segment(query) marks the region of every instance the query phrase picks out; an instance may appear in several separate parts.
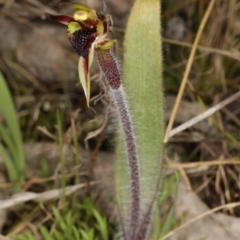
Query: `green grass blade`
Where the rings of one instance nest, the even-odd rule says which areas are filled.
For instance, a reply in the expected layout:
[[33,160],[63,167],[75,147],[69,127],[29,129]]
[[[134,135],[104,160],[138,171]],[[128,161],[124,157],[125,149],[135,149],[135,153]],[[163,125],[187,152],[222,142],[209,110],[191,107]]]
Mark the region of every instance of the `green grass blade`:
[[95,218],[97,222],[96,227],[99,231],[101,234],[103,240],[108,240],[108,228],[106,218],[105,218],[102,216],[101,215],[96,209],[93,209],[92,211]]
[[73,229],[73,234],[76,240],[81,240],[80,233],[78,229],[74,226],[73,225],[72,231]]
[[62,233],[57,231],[55,228],[54,235],[55,239],[58,240],[66,240]]
[[26,236],[18,235],[20,236],[17,235],[13,238],[16,240],[26,240],[25,237]]
[[46,227],[42,226],[40,227],[40,231],[42,235],[45,240],[52,240],[53,239],[49,233],[49,232]]
[[[160,232],[160,235],[158,239],[163,236],[164,236],[172,230],[174,224],[176,219],[175,218],[174,212],[176,204],[177,195],[178,195],[179,177],[177,173],[176,173],[171,176],[174,178],[170,178],[168,184],[167,184],[168,186],[172,184],[170,183],[174,183],[175,187],[174,189],[175,191],[174,201],[166,219],[164,223]],[[171,190],[168,192],[172,195],[173,194]]]
[[[65,170],[65,161],[63,149],[64,145],[63,147],[62,130],[62,123],[60,113],[61,112],[57,111],[57,128],[58,136],[59,146],[60,154],[61,170],[63,174]],[[61,179],[61,185],[63,190],[62,199],[64,207],[66,206],[66,196],[65,192],[66,188],[66,178],[64,174]]]
[[57,208],[53,207],[53,214],[56,220],[57,225],[58,225],[63,232],[66,231],[67,231],[67,226],[64,221],[64,219],[61,215],[61,214]]
[[27,232],[26,235],[26,240],[35,240],[35,238],[31,232]]
[[4,148],[2,144],[0,144],[0,154],[3,158],[5,164],[9,177],[12,182],[16,182],[18,179],[18,175],[16,167],[13,162],[9,154],[5,148]]
[[25,164],[24,152],[22,138],[19,125],[18,123],[18,119],[12,99],[4,78],[2,74],[0,72],[0,94],[1,98],[0,105],[0,113],[3,117],[8,128],[10,137],[11,137],[12,141],[8,141],[8,143],[12,142],[12,146],[10,147],[11,151],[14,148],[13,154],[11,155],[13,156],[12,160],[17,171],[17,174],[18,180],[23,181],[24,178]]
[[15,149],[14,143],[10,135],[8,130],[7,130],[3,124],[0,124],[0,136],[2,139],[2,140],[8,148],[13,158],[13,159],[17,159],[17,157],[18,155],[16,150]]

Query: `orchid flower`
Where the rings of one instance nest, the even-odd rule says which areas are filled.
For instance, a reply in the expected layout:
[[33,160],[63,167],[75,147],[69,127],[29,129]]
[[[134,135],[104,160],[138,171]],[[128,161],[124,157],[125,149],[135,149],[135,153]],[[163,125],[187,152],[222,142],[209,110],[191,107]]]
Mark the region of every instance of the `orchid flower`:
[[80,80],[87,100],[87,104],[89,107],[90,95],[90,74],[89,74],[92,64],[94,56],[94,50],[103,51],[111,50],[110,49],[115,41],[107,38],[108,32],[108,26],[107,21],[104,15],[99,14],[94,10],[87,7],[81,4],[75,3],[61,3],[65,5],[70,5],[75,11],[72,16],[62,15],[56,16],[49,14],[51,19],[60,23],[67,25],[68,37],[72,46],[76,52],[79,56],[79,60],[78,69]]

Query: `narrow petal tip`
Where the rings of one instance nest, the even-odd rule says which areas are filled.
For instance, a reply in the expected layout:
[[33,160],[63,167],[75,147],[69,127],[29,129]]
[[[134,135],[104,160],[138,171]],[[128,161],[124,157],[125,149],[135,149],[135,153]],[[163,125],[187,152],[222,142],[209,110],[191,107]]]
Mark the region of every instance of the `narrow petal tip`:
[[51,20],[61,23],[65,25],[68,25],[70,22],[75,21],[73,17],[65,15],[57,15],[57,16],[47,13],[47,15]]

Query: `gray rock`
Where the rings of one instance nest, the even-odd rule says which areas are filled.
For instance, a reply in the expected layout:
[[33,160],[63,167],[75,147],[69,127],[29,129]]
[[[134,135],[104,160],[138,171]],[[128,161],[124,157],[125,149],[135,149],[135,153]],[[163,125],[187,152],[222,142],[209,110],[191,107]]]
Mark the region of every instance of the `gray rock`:
[[[167,239],[169,240],[198,240],[202,239],[207,240],[238,240],[240,235],[240,219],[235,217],[228,216],[222,213],[214,213],[205,217],[201,217],[197,220],[188,225],[181,230],[180,231],[176,231],[174,235]],[[176,202],[176,217],[179,219],[184,219],[184,223],[192,219],[209,210],[210,210],[204,202],[192,191],[188,191],[184,183],[180,181],[178,196]]]

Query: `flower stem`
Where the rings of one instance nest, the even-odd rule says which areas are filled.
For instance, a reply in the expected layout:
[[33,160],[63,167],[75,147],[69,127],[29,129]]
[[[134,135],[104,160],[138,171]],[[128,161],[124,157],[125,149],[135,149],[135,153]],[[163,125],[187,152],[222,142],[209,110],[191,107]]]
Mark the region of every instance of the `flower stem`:
[[140,191],[139,168],[139,162],[136,143],[134,134],[130,112],[128,108],[126,99],[124,89],[122,85],[121,76],[115,59],[110,50],[104,51],[99,51],[98,49],[97,53],[99,64],[101,68],[105,75],[108,84],[111,90],[117,109],[121,124],[122,130],[124,134],[125,145],[128,158],[128,165],[131,183],[131,207],[130,224],[125,223],[125,226],[128,226],[128,229],[124,229],[124,234],[126,239],[134,239],[136,234],[139,223],[140,213]]

